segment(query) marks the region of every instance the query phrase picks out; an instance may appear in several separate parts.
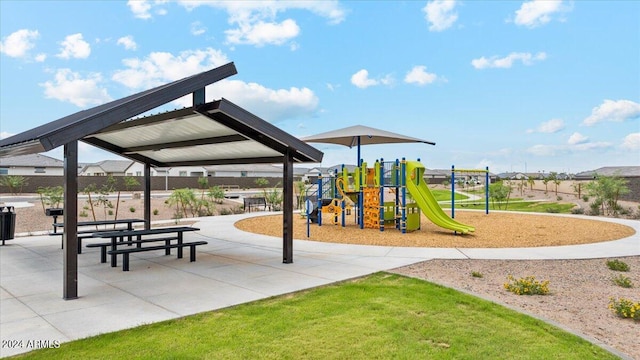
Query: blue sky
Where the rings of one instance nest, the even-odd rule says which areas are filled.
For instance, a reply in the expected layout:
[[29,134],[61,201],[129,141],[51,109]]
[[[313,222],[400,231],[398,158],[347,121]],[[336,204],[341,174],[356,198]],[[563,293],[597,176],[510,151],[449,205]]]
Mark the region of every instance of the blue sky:
[[[365,161],[419,158],[429,168],[480,168],[488,165],[493,172],[515,171],[578,172],[605,166],[640,165],[640,2],[636,1],[285,1],[1,1],[0,6],[0,132],[5,138],[78,111],[230,62],[235,62],[238,74],[207,88],[207,101],[224,97],[299,138],[357,124],[380,128],[436,142],[436,146],[417,144],[363,146],[362,155]],[[326,153],[322,166],[355,162],[356,150],[333,145],[313,144]],[[87,163],[115,157],[82,145],[80,160]],[[191,105],[186,98],[170,105],[176,108]],[[61,159],[61,149],[51,152]]]

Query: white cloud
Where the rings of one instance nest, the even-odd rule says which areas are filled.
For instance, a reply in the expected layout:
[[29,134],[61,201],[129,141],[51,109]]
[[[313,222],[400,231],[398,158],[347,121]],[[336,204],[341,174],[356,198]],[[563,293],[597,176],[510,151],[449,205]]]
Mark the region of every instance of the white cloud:
[[543,25],[551,21],[551,15],[560,12],[568,11],[568,9],[562,6],[562,0],[534,0],[532,1],[524,2],[518,11],[516,11],[515,24],[526,27],[533,28]]
[[118,45],[123,45],[125,49],[130,50],[135,50],[137,49],[137,45],[132,36],[128,35],[120,38],[116,41]]
[[253,45],[260,47],[268,44],[273,45],[281,45],[298,36],[300,29],[294,20],[287,19],[280,23],[259,21],[254,23],[250,23],[240,24],[240,28],[227,30],[225,32],[228,42],[234,44],[246,44]]
[[36,62],[44,62],[46,60],[47,56],[46,54],[42,53],[37,55],[36,54],[35,58],[34,58]]
[[426,6],[422,9],[426,14],[425,18],[430,23],[429,30],[432,31],[442,31],[448,29],[454,24],[458,17],[457,13],[454,10],[456,4],[456,0],[435,0],[433,1],[429,1]]
[[595,150],[600,150],[612,147],[612,144],[608,142],[583,142],[585,143],[573,144],[551,145],[547,145],[539,144],[528,148],[526,152],[533,155],[542,156],[555,156],[565,154],[581,152],[585,152]]
[[547,56],[545,52],[540,52],[534,55],[530,53],[519,53],[513,52],[502,58],[495,56],[489,58],[483,57],[478,58],[471,61],[472,66],[477,69],[496,68],[511,68],[515,61],[521,61],[525,65],[531,65],[535,62],[545,60]]
[[143,0],[128,0],[127,4],[132,12],[136,18],[147,19],[151,18],[151,14],[149,12],[152,6],[149,1]]
[[[291,9],[298,10],[306,10],[328,19],[330,24],[338,24],[346,18],[346,12],[337,1],[230,1],[180,0],[180,4],[189,10],[202,6],[208,6],[226,11],[229,16],[228,22],[236,27],[225,31],[227,42],[231,44],[247,44],[256,46],[273,45],[283,45],[300,34],[300,29],[296,22],[291,18],[281,21],[277,21],[278,14]],[[292,50],[298,48],[294,45]],[[146,14],[150,13],[148,8]]]
[[[288,89],[271,89],[256,83],[248,83],[237,80],[222,80],[211,85],[206,88],[207,101],[223,97],[266,120],[277,122],[286,119],[310,116],[316,111],[319,101],[313,91],[307,88],[292,87]],[[177,55],[161,52],[152,53],[143,59],[133,58],[122,61],[127,68],[115,72],[112,79],[134,90],[141,90],[150,88],[173,81],[228,63],[228,58],[222,52],[209,48],[204,50],[194,50],[184,51]],[[177,100],[177,104],[183,106],[192,106],[192,97],[189,95]]]
[[196,21],[192,23],[191,24],[191,30],[190,30],[192,35],[197,36],[201,35],[205,33],[207,29],[200,21]]
[[58,69],[53,80],[40,84],[45,90],[45,97],[69,102],[79,107],[85,107],[89,105],[98,105],[112,100],[105,89],[98,86],[102,81],[101,75],[96,73],[90,74],[85,78],[82,78],[79,73],[72,72],[70,69]]
[[403,82],[410,83],[414,83],[418,85],[425,85],[430,84],[436,81],[439,77],[434,73],[428,73],[426,70],[426,66],[414,66],[406,75]]
[[640,117],[640,104],[629,100],[620,100],[616,101],[610,100],[604,100],[604,102],[599,106],[593,108],[590,116],[584,119],[583,125],[590,126],[600,122],[622,122]]
[[527,130],[527,133],[533,133],[537,132],[542,133],[555,133],[560,131],[564,129],[565,127],[564,121],[561,119],[551,119],[551,120],[544,122],[539,125],[537,129],[531,129]]
[[380,83],[384,85],[391,86],[395,84],[395,79],[391,74],[387,74],[379,80]]
[[81,33],[69,35],[61,42],[61,46],[60,53],[55,56],[65,59],[75,58],[79,58],[83,59],[88,57],[91,52],[90,44],[83,40],[83,37]]
[[[307,88],[290,87],[289,89],[271,89],[256,83],[248,83],[237,80],[223,80],[206,87],[207,101],[224,96],[224,98],[246,109],[259,117],[271,122],[276,122],[288,119],[292,119],[311,116],[317,109],[319,102],[318,98],[313,91]],[[189,107],[191,104],[191,97],[189,96],[180,100],[188,103]]]
[[378,85],[379,81],[374,79],[370,79],[368,71],[366,69],[362,69],[357,72],[351,76],[351,83],[357,87],[363,89],[372,86]]
[[5,139],[14,135],[15,135],[15,134],[4,131],[1,131],[0,134],[0,139]]
[[0,44],[0,52],[10,57],[17,58],[22,58],[27,56],[29,51],[35,46],[34,41],[39,38],[39,33],[37,30],[21,29],[6,36]]
[[569,137],[568,142],[568,144],[573,145],[580,144],[584,143],[588,141],[588,137],[585,136],[577,132],[575,132]]
[[625,137],[623,141],[622,148],[634,151],[636,151],[640,150],[640,132],[636,133],[633,133],[629,134]]
[[209,48],[202,50],[190,50],[184,51],[177,55],[165,52],[154,52],[149,54],[145,59],[131,58],[123,60],[123,64],[128,68],[116,71],[112,77],[114,81],[121,83],[130,88],[136,90],[147,89],[213,68],[226,64],[231,61],[222,52]]

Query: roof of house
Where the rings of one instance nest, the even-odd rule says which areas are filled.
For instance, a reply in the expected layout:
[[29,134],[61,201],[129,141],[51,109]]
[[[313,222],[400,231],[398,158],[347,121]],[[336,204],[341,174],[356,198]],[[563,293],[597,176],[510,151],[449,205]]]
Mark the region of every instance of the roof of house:
[[592,178],[596,175],[612,176],[614,175],[622,177],[640,177],[640,166],[612,166],[610,167],[603,167],[593,170],[582,172],[575,175],[576,178]]
[[270,172],[268,173],[277,172],[282,172],[282,167],[278,167],[271,164],[233,164],[229,165],[217,165],[207,166],[203,167],[208,171],[211,172],[219,171],[223,172],[238,172],[242,171],[261,172]]
[[130,160],[104,160],[97,163],[89,164],[87,167],[95,166],[100,168],[106,173],[124,173],[134,162]]
[[26,155],[20,155],[2,158],[0,158],[0,166],[5,167],[11,167],[9,166],[18,167],[64,167],[64,162],[60,160],[44,155],[39,154],[30,154]]

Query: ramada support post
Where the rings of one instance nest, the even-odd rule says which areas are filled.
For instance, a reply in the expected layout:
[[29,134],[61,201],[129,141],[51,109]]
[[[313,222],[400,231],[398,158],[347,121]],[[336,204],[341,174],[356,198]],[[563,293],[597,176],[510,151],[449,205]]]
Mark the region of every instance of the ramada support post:
[[288,147],[284,155],[283,172],[283,252],[283,263],[293,263],[293,198],[294,194],[293,189],[293,158],[291,150]]
[[151,168],[149,163],[145,163],[144,166],[144,217],[145,223],[144,221],[144,226],[147,230],[151,228],[151,172]]
[[64,247],[63,254],[63,299],[70,300],[78,298],[78,264],[77,213],[78,171],[78,141],[73,141],[64,145],[64,207],[63,218],[64,224],[63,243]]

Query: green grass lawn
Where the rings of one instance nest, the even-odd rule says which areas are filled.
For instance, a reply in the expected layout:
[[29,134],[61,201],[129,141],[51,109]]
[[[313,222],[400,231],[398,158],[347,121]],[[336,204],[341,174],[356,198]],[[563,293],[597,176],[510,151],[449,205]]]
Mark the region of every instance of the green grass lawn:
[[32,359],[316,359],[613,359],[617,357],[602,349],[544,322],[487,301],[421,280],[385,273],[379,273],[363,278],[228,308],[98,336],[63,344],[59,349],[42,349],[20,357]]
[[[430,189],[432,193],[437,201],[444,201],[451,200],[451,192],[450,190]],[[463,200],[468,199],[468,196],[457,193],[455,193],[455,200]]]
[[[571,213],[571,209],[576,205],[572,204],[551,202],[545,202],[521,201],[521,199],[513,199],[507,204],[501,204],[500,208],[496,203],[495,207],[490,200],[489,205],[490,212],[492,210],[503,210],[527,212],[567,213]],[[476,201],[455,203],[456,209],[474,209],[485,210],[485,204],[484,199]],[[450,204],[440,203],[442,208],[450,209],[451,208]]]

